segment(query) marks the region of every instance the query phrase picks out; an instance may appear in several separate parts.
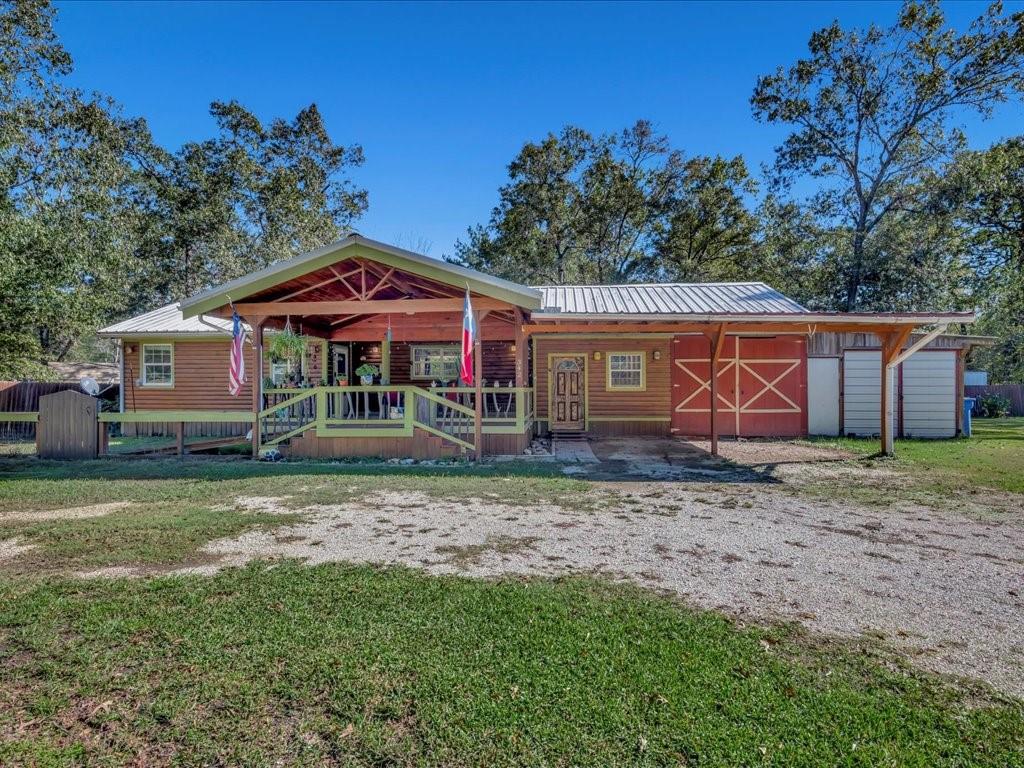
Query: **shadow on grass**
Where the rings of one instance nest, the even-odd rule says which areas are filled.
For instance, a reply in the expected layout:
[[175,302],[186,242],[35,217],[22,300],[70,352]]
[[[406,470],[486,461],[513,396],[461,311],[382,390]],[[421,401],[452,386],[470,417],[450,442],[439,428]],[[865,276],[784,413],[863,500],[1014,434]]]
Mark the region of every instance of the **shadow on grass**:
[[784,482],[775,476],[778,467],[795,464],[844,462],[847,458],[805,460],[787,459],[746,464],[719,456],[694,446],[692,450],[679,454],[639,457],[635,461],[604,457],[596,464],[517,460],[404,465],[385,462],[379,459],[345,460],[294,459],[280,463],[258,462],[242,456],[109,456],[93,460],[42,460],[32,456],[0,456],[0,480],[181,480],[203,482],[301,476],[346,476],[482,478],[499,477],[570,479],[616,483],[652,481],[674,483],[775,484]]
[[0,480],[28,479],[57,481],[70,479],[151,480],[179,479],[183,480],[214,481],[256,478],[319,475],[345,476],[368,475],[415,477],[502,477],[512,475],[527,477],[565,477],[559,465],[514,461],[476,465],[469,463],[422,465],[398,465],[379,462],[332,462],[296,460],[278,463],[256,462],[248,458],[228,457],[186,456],[167,458],[110,457],[95,460],[73,461],[42,460],[32,457],[0,457]]

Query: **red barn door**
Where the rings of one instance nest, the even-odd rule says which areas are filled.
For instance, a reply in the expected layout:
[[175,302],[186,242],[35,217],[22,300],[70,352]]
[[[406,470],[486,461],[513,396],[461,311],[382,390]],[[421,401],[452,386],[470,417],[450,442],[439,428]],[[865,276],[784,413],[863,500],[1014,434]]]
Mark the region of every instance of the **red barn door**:
[[[768,437],[792,437],[805,435],[807,430],[806,385],[806,345],[803,337],[741,337],[727,336],[718,366],[718,415],[719,435],[727,436]],[[706,337],[687,335],[673,338],[672,397],[672,432],[679,435],[706,436],[710,434],[710,343]]]

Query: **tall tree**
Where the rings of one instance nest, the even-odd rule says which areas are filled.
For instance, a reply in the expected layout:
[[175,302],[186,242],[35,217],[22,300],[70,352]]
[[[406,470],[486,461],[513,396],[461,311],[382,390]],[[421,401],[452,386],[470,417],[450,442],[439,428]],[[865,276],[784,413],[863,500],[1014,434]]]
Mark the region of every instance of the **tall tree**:
[[85,95],[60,83],[70,69],[70,58],[52,33],[53,12],[47,3],[27,1],[0,5],[0,330],[0,378],[41,372],[41,360],[64,358],[80,336],[117,308],[128,268],[125,258],[134,213],[124,193],[131,185],[133,171],[126,159],[128,147],[148,142],[144,123],[122,119],[108,99]]
[[363,162],[361,147],[334,144],[315,105],[302,110],[292,121],[277,119],[265,125],[236,102],[215,103],[210,107],[219,128],[216,137],[171,152],[154,145],[143,119],[125,119],[110,98],[84,94],[65,85],[72,63],[53,30],[54,8],[42,0],[0,0],[0,379],[45,374],[42,362],[66,357],[97,326],[331,241],[367,208],[367,193],[351,183],[347,172]]
[[153,165],[142,163],[148,217],[145,244],[140,253],[147,262],[152,292],[159,300],[170,301],[277,261],[331,242],[367,209],[368,193],[351,182],[347,171],[362,164],[364,155],[358,144],[347,147],[334,144],[315,104],[301,110],[293,120],[275,119],[265,127],[253,113],[236,102],[214,103],[210,108],[219,132],[215,138],[185,145],[177,153],[159,152]]
[[664,276],[676,280],[694,282],[713,280],[747,279],[758,226],[757,218],[749,209],[746,201],[757,194],[758,184],[750,176],[743,158],[739,156],[731,159],[715,157],[694,157],[685,162],[675,180],[666,209],[666,219],[656,239],[655,253],[659,271]]
[[932,206],[937,215],[952,216],[963,230],[962,242],[974,272],[974,298],[982,314],[975,330],[997,336],[998,340],[993,347],[979,351],[977,363],[988,369],[994,381],[1024,382],[1024,137],[1015,137],[999,143],[985,151],[968,151],[961,154],[940,183],[935,184]]
[[793,131],[777,150],[775,173],[784,186],[805,175],[822,184],[813,201],[819,210],[847,234],[847,245],[839,254],[843,291],[835,300],[838,307],[851,312],[864,304],[866,288],[902,269],[915,270],[913,259],[894,265],[891,261],[901,255],[871,242],[895,215],[919,205],[923,179],[964,146],[964,136],[948,124],[954,111],[967,109],[988,117],[994,106],[1024,90],[1024,13],[1003,14],[1001,3],[994,3],[963,34],[947,28],[938,2],[906,2],[893,26],[884,29],[874,26],[862,31],[845,31],[836,23],[811,35],[808,58],[759,79],[750,103],[758,121],[794,126]]
[[616,135],[596,137],[577,127],[569,126],[537,143],[527,143],[509,166],[510,182],[499,190],[500,199],[487,226],[470,228],[467,241],[457,243],[454,261],[516,280],[537,283],[595,282],[603,283],[626,282],[647,276],[652,271],[651,250],[656,223],[665,211],[682,164],[681,154],[671,150],[665,137],[657,135],[648,121],[640,121]]

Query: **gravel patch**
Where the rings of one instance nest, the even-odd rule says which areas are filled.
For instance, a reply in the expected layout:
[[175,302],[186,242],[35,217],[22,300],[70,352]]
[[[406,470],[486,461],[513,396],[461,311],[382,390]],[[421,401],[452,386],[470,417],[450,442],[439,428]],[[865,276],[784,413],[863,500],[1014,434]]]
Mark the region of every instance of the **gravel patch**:
[[869,635],[903,650],[913,662],[931,670],[985,680],[1004,692],[1024,696],[1024,560],[1018,543],[1024,539],[1024,514],[1001,520],[979,520],[923,508],[903,507],[883,513],[850,505],[802,500],[769,483],[662,482],[645,480],[596,484],[594,492],[607,500],[581,512],[546,504],[515,506],[493,499],[439,501],[418,493],[382,492],[368,502],[290,509],[271,497],[246,501],[248,508],[303,514],[304,522],[209,543],[202,553],[212,561],[175,572],[209,574],[257,558],[300,558],[311,564],[344,561],[414,566],[436,574],[557,576],[569,573],[598,573],[667,591],[701,607],[719,610],[745,619],[794,620],[814,630],[847,637]]
[[0,561],[15,558],[37,546],[30,544],[21,544],[19,538],[9,538],[11,539],[0,540]]
[[0,522],[25,522],[82,519],[104,516],[133,506],[132,502],[120,501],[61,509],[0,512]]

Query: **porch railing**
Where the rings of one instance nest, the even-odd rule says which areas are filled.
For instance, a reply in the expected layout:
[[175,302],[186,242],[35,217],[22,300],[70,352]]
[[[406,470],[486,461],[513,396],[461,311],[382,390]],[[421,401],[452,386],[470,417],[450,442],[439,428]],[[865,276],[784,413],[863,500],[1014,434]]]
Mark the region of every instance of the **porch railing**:
[[[362,386],[265,389],[263,395],[264,407],[258,416],[261,445],[272,446],[297,436],[311,428],[316,428],[318,437],[412,437],[415,427],[434,434],[467,450],[475,449],[475,389],[448,387],[426,389],[409,385]],[[492,387],[482,389],[482,434],[522,434],[532,425],[534,412],[533,390],[529,388]]]

